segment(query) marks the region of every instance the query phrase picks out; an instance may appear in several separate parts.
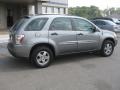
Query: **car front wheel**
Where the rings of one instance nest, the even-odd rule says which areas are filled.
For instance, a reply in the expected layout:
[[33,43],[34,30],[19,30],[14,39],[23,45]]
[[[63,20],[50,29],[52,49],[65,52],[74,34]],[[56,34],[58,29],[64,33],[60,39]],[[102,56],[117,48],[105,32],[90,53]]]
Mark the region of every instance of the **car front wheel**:
[[114,50],[114,43],[112,41],[108,40],[107,40],[105,41],[104,42],[102,48],[100,52],[102,56],[107,57],[112,55]]

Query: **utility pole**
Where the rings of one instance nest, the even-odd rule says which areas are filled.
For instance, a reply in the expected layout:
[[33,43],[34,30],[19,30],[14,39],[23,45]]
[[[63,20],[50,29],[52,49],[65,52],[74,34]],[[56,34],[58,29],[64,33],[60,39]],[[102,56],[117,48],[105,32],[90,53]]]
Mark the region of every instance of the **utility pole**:
[[106,0],[107,4],[107,16],[111,15],[110,14],[108,2],[108,0]]

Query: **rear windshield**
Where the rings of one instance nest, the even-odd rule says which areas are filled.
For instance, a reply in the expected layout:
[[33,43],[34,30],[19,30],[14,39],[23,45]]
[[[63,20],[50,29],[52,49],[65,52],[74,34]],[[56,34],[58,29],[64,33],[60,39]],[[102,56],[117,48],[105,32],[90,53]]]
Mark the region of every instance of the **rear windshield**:
[[105,22],[101,21],[92,21],[94,24],[99,25],[105,25]]
[[17,31],[20,27],[21,29],[21,27],[28,19],[29,18],[24,18],[19,20],[13,25],[14,26],[10,29],[13,31]]

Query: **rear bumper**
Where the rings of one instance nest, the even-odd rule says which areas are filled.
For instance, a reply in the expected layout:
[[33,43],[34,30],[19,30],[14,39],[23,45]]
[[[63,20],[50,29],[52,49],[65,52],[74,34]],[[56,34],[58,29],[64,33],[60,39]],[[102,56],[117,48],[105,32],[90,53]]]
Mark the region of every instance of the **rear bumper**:
[[10,54],[16,57],[23,57],[28,58],[29,56],[29,51],[30,53],[29,46],[19,45],[15,45],[11,43],[8,43],[7,47],[9,52],[10,52]]

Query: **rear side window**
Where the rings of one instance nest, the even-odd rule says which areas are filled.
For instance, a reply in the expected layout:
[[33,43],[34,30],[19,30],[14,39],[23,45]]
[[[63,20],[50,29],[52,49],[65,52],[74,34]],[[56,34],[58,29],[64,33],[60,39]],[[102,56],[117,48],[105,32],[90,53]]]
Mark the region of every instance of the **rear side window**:
[[69,18],[59,17],[61,18],[55,18],[50,26],[50,30],[62,30],[67,31],[72,30],[71,19]]
[[106,25],[106,23],[102,21],[93,21],[94,24],[99,25]]
[[98,21],[92,21],[93,23],[97,25],[101,25],[102,24]]
[[25,31],[38,31],[42,30],[48,19],[49,18],[39,18],[37,19],[36,19],[30,22],[26,28]]

